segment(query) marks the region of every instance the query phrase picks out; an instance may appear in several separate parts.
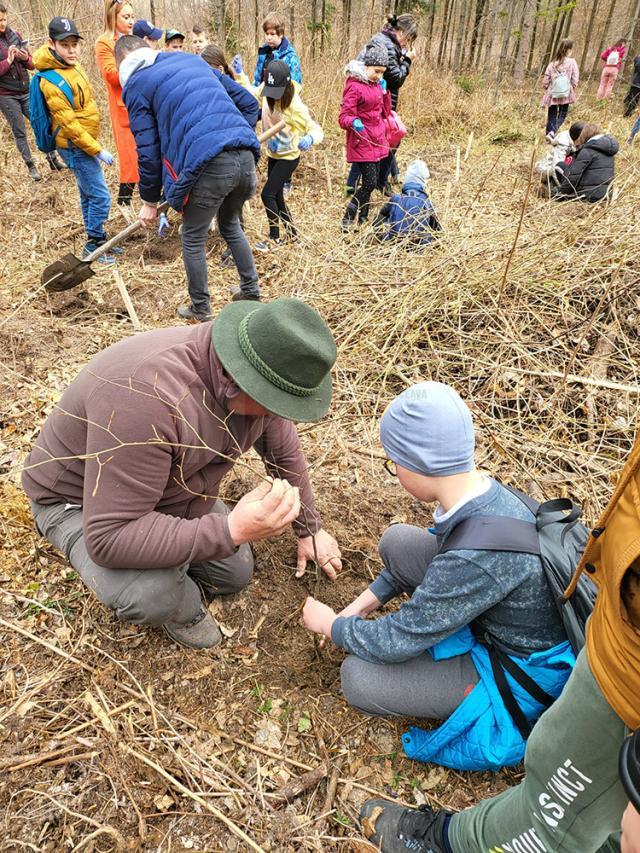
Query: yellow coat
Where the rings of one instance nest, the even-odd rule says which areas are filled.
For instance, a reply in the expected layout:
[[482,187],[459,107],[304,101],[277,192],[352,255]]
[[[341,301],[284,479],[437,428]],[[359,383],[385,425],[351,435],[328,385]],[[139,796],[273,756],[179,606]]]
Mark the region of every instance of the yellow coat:
[[48,46],[44,44],[35,54],[33,58],[36,69],[41,71],[53,69],[60,73],[71,87],[74,97],[74,106],[70,104],[67,98],[57,86],[43,79],[40,82],[41,90],[46,101],[52,120],[52,129],[54,133],[59,129],[56,138],[57,148],[67,148],[69,142],[91,156],[97,155],[103,147],[98,143],[99,127],[99,114],[88,78],[80,65],[68,66],[59,61]]

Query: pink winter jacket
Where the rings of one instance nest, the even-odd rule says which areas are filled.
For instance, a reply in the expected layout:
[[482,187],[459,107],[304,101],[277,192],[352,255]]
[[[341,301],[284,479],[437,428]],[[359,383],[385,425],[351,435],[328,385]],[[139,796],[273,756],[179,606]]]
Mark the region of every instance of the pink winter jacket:
[[[552,105],[563,105],[575,103],[577,97],[576,92],[577,86],[579,82],[579,70],[575,59],[568,57],[559,63],[553,62],[548,65],[544,74],[543,83],[544,94],[541,102],[541,106],[547,108]],[[551,92],[554,79],[560,72],[564,72],[569,79],[571,88],[569,96],[561,99],[552,99]]]
[[[360,162],[377,162],[385,158],[389,152],[389,146],[386,137],[384,119],[391,114],[391,98],[388,91],[384,93],[378,82],[369,82],[365,76],[363,63],[353,60],[347,67],[347,74],[339,117],[339,124],[346,132],[347,161],[351,163]],[[364,131],[358,132],[353,129],[353,121],[358,118],[364,125]]]
[[614,45],[602,51],[601,58],[606,65],[606,61],[610,53],[615,50],[619,53],[619,60],[617,64],[609,67],[615,67],[619,70],[621,69],[623,60],[626,52],[626,47],[623,45]]

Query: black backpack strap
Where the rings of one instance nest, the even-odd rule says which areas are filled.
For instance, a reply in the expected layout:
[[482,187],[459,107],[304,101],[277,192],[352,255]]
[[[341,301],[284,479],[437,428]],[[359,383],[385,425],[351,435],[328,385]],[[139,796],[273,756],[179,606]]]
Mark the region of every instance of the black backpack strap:
[[524,740],[528,739],[533,727],[518,704],[509,685],[505,671],[533,698],[547,709],[554,703],[554,698],[540,687],[531,677],[520,668],[514,660],[498,648],[486,637],[486,642],[489,654],[493,675],[501,697],[506,708]]
[[501,483],[502,487],[504,488],[520,500],[530,511],[535,517],[541,504],[530,496],[511,486]]
[[455,550],[475,550],[504,551],[536,555],[540,556],[540,544],[536,523],[502,516],[472,516],[459,523],[446,538],[439,550],[440,553]]

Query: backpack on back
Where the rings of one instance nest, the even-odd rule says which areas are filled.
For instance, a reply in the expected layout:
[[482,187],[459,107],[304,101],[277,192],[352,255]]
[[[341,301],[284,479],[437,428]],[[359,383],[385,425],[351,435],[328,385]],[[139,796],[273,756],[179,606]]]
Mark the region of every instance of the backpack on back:
[[569,97],[571,92],[571,86],[569,78],[565,71],[557,71],[557,73],[553,80],[551,87],[551,94],[552,100],[561,100]]
[[[582,510],[568,499],[561,498],[540,503],[515,489],[504,486],[513,494],[520,499],[535,516],[534,522],[499,516],[472,516],[460,523],[445,540],[439,552],[458,550],[482,550],[515,552],[539,556],[551,592],[570,644],[576,654],[585,646],[585,623],[593,611],[597,591],[595,586],[586,575],[581,576],[573,593],[566,597],[565,592],[570,585],[589,537],[586,527],[578,521]],[[505,671],[531,695],[547,708],[555,701],[538,687],[507,654],[486,635],[483,640],[488,647],[495,680],[505,705],[525,740],[532,729],[515,700],[506,678]]]
[[605,63],[609,66],[613,66],[618,64],[620,60],[620,55],[618,51],[614,49],[609,54]]
[[73,108],[74,104],[73,90],[63,76],[53,69],[38,71],[32,78],[29,89],[30,123],[32,127],[38,149],[44,153],[50,153],[56,151],[56,138],[60,128],[53,132],[51,117],[47,103],[40,86],[41,78],[58,87],[65,96]]

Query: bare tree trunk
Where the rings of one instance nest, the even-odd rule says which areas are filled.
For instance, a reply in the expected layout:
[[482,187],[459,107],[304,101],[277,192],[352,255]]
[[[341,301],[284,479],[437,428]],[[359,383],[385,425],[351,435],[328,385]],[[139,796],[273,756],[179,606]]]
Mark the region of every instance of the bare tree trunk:
[[464,23],[464,29],[461,55],[460,62],[462,66],[468,65],[468,52],[467,48],[469,41],[469,35],[471,27],[471,21],[473,17],[474,8],[474,0],[467,0],[467,12]]
[[486,40],[485,48],[483,72],[485,76],[489,75],[493,45],[493,43],[498,19],[498,15],[503,3],[496,0],[494,7],[491,14],[491,18],[488,24],[488,36]]
[[453,55],[455,36],[456,5],[460,0],[452,0],[448,26],[446,45],[446,59],[447,67],[451,68],[453,60]]
[[457,29],[455,41],[455,52],[453,65],[456,69],[460,68],[462,64],[465,36],[465,24],[467,8],[467,0],[459,0],[460,5],[459,8]]
[[560,10],[563,4],[564,0],[558,0],[554,15],[553,23],[551,33],[548,41],[546,50],[542,60],[541,71],[553,57],[559,28],[560,16]]
[[636,0],[636,3],[629,29],[627,36],[627,51],[623,60],[620,72],[621,78],[624,73],[625,64],[628,58],[633,55],[632,52],[632,44],[634,40],[637,26],[640,19],[640,0]]
[[591,0],[592,4],[589,18],[587,28],[580,64],[580,72],[582,73],[585,67],[587,54],[591,47],[591,40],[592,36],[599,3],[599,0]]
[[452,0],[445,0],[443,19],[443,26],[440,37],[440,41],[437,61],[439,66],[442,66],[445,58],[446,43],[448,35],[450,20],[449,14],[451,6]]
[[254,14],[255,18],[254,22],[255,26],[254,34],[255,44],[256,50],[260,47],[260,29],[261,25],[260,14],[260,7],[259,0],[254,0]]
[[515,6],[515,2],[509,2],[509,11],[505,22],[505,26],[503,34],[502,43],[495,83],[494,97],[497,98],[500,83],[504,73],[508,64],[508,52],[510,39],[511,39]]
[[593,63],[590,76],[594,76],[597,72],[599,68],[600,56],[606,45],[606,41],[608,37],[610,27],[616,3],[616,0],[611,0],[604,25],[601,37],[599,41],[599,47]]
[[[289,37],[292,42],[295,42],[295,4],[291,3],[289,7]],[[239,0],[240,4],[243,0]]]
[[326,0],[322,0],[321,7],[321,20],[320,43],[320,53],[323,54],[325,49],[326,34],[327,30],[326,9]]
[[[154,26],[156,25],[156,11],[155,0],[150,0],[150,17],[151,21]],[[31,4],[34,5],[38,5],[36,4]]]
[[311,52],[312,58],[316,58],[317,45],[316,43],[317,27],[318,23],[317,18],[317,11],[318,0],[312,0],[311,5]]
[[521,29],[514,69],[514,81],[517,85],[521,85],[524,81],[526,72],[527,60],[529,56],[531,46],[537,7],[537,0],[525,0],[521,25]]
[[476,48],[478,48],[478,54],[481,50],[480,29],[481,23],[483,19],[483,14],[485,10],[486,0],[477,0],[476,6],[469,53],[469,59],[471,65],[475,62]]
[[429,18],[427,34],[428,48],[429,56],[432,57],[433,37],[434,26],[436,11],[436,0],[432,0]]
[[342,0],[342,32],[341,51],[343,56],[348,56],[350,49],[351,23],[351,0]]
[[527,74],[531,71],[533,65],[538,32],[540,7],[542,0],[537,0],[531,41],[527,63]]

